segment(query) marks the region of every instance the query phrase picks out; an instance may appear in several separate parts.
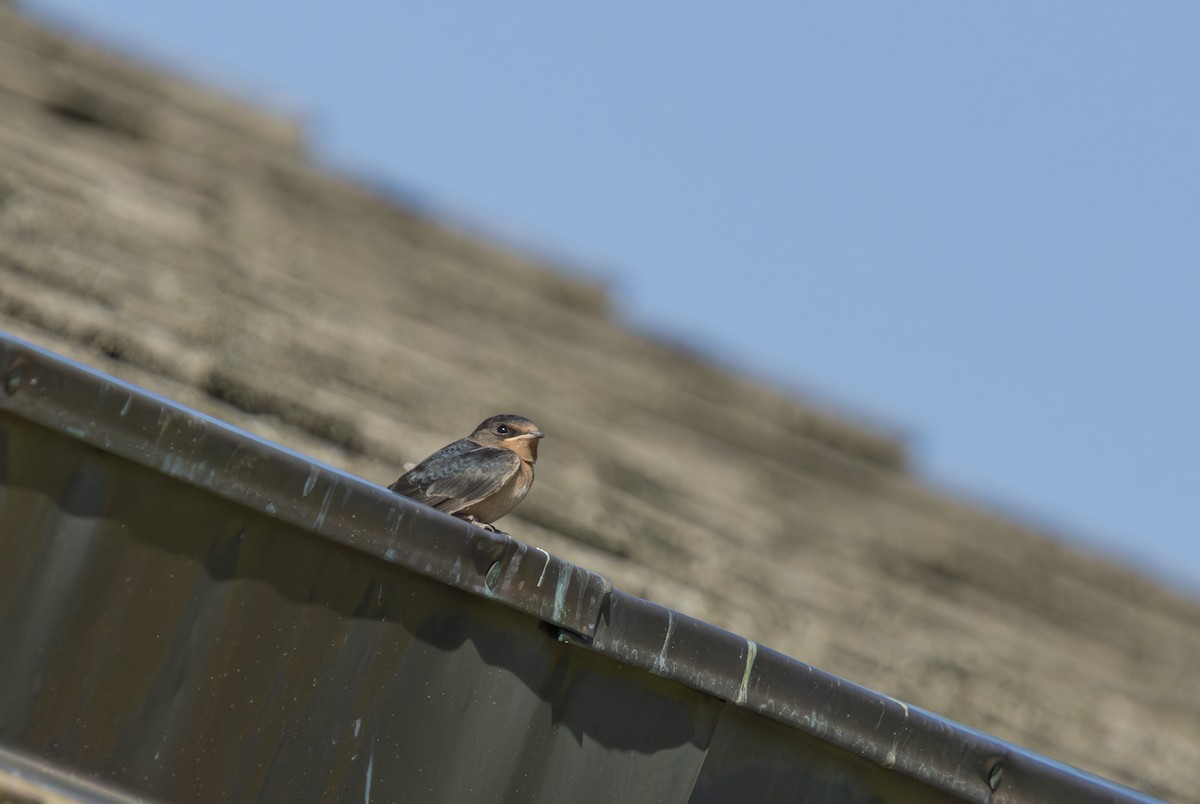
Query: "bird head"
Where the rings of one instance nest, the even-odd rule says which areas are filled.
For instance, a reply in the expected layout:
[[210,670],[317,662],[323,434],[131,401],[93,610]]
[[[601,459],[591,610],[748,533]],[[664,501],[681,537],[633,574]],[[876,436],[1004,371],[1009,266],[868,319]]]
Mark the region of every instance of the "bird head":
[[545,436],[533,422],[521,416],[510,414],[501,414],[489,418],[480,424],[469,438],[476,443],[484,446],[505,448],[514,452],[530,463],[536,462],[538,441]]

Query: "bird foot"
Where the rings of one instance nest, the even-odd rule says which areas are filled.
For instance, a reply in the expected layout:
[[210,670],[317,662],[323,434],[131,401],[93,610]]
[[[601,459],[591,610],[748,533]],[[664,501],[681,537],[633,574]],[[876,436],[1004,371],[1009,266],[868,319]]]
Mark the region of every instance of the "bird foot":
[[474,516],[469,514],[459,517],[469,522],[490,532],[497,533],[502,533],[492,524],[483,522]]

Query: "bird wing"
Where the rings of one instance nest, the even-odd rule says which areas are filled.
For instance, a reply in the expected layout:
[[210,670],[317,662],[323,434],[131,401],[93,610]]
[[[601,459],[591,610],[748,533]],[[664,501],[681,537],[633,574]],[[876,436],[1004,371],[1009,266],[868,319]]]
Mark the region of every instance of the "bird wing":
[[521,463],[520,457],[508,449],[481,446],[465,438],[433,454],[397,480],[389,488],[393,491],[451,514],[469,507],[499,491],[519,468]]

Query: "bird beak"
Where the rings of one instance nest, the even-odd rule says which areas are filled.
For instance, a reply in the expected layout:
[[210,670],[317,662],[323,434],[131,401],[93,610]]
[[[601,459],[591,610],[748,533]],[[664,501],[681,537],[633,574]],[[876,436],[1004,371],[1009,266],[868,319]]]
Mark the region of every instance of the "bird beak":
[[540,431],[534,431],[525,435],[529,437],[537,439],[541,439],[545,437],[545,434]]

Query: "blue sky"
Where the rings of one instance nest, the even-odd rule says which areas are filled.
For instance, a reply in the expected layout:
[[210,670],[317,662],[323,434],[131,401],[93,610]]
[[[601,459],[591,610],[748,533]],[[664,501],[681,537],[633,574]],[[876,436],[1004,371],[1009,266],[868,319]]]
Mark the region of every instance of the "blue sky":
[[697,346],[720,361],[887,425],[910,439],[919,472],[932,481],[1200,592],[1200,103],[1199,4],[1176,2],[669,3],[343,4],[270,0],[169,3],[127,0],[37,0],[24,6],[119,47],[307,121],[317,158],[605,281],[630,322]]

